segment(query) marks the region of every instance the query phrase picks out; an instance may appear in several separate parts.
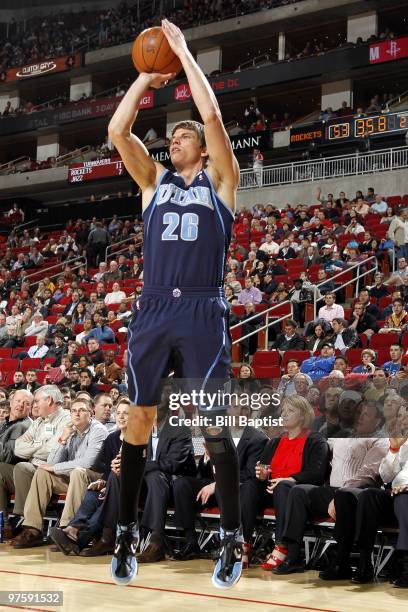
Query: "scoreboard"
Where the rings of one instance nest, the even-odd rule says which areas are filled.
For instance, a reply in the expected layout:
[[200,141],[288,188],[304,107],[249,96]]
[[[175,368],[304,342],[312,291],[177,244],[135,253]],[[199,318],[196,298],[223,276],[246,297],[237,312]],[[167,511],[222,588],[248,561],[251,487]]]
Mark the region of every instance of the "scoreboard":
[[305,148],[312,142],[323,145],[328,145],[340,142],[351,142],[370,137],[378,137],[395,134],[404,134],[408,129],[408,111],[397,112],[363,117],[349,117],[334,119],[324,122],[319,122],[315,123],[311,126],[301,126],[291,129],[290,134],[290,148]]
[[104,159],[86,162],[76,163],[69,166],[68,177],[68,183],[75,183],[84,182],[96,179],[100,179],[124,175],[126,171],[122,160],[119,158],[114,159],[108,158],[109,159]]

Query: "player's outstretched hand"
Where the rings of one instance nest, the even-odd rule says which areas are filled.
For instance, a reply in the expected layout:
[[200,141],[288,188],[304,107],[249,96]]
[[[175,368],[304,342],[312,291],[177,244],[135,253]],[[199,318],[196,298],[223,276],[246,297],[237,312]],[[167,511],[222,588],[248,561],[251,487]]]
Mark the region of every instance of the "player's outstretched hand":
[[143,73],[143,77],[147,77],[148,82],[147,86],[156,89],[158,89],[167,85],[169,81],[177,75],[174,73],[169,73],[165,74],[157,73]]
[[176,55],[180,57],[181,54],[187,51],[187,44],[184,36],[181,30],[177,26],[166,19],[161,21],[161,26],[171,48]]

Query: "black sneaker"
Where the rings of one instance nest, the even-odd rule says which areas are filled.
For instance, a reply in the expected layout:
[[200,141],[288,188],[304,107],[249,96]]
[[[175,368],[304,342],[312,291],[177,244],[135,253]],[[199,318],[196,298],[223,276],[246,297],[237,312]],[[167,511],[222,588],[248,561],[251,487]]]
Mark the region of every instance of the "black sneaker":
[[324,570],[319,573],[319,578],[326,581],[346,580],[351,578],[352,574],[352,570],[350,566],[341,566],[335,565],[337,566],[332,566],[328,567]]
[[285,575],[295,573],[301,573],[305,571],[305,567],[303,563],[299,561],[291,561],[287,559],[280,564],[272,569],[272,573],[276,575]]
[[137,569],[136,552],[139,541],[139,531],[136,521],[127,525],[117,525],[116,539],[113,558],[111,564],[111,572],[114,582],[119,585],[125,585],[132,581],[137,573]]
[[244,541],[241,528],[231,531],[227,531],[220,527],[220,532],[221,548],[218,560],[215,567],[212,578],[212,583],[216,588],[226,589],[230,588],[237,583],[241,576],[242,570],[242,558]]
[[173,554],[173,559],[179,561],[183,561],[196,559],[200,558],[201,551],[199,546],[197,542],[192,542],[188,541],[184,546],[184,547],[177,552]]

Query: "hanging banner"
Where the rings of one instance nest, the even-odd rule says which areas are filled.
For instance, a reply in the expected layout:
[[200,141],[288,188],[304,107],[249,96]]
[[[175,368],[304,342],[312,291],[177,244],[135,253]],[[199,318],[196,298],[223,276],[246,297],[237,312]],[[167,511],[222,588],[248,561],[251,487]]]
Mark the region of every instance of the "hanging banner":
[[371,44],[369,50],[369,60],[370,64],[373,64],[397,60],[408,57],[408,37],[400,37],[402,38],[393,39]]
[[27,79],[70,70],[81,66],[82,55],[78,53],[72,55],[59,57],[52,59],[34,63],[24,66],[14,68],[10,68],[0,73],[0,82],[10,82],[27,80]]

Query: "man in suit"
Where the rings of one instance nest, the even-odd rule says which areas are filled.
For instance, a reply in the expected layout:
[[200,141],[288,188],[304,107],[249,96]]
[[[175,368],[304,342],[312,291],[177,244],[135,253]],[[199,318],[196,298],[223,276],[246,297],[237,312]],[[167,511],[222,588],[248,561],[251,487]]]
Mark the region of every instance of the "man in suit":
[[286,319],[284,326],[284,334],[279,334],[274,344],[274,348],[279,351],[283,352],[291,350],[306,350],[306,345],[305,340],[296,332],[297,326],[295,321],[291,319]]
[[72,294],[71,298],[71,302],[68,303],[65,308],[63,312],[63,316],[67,316],[68,315],[72,316],[75,313],[78,306],[80,302],[79,297],[78,291],[74,291]]
[[[197,477],[186,476],[176,480],[173,485],[176,524],[182,526],[185,532],[186,542],[183,548],[173,556],[175,560],[191,560],[200,556],[200,551],[195,530],[195,516],[198,509],[219,505],[212,467],[206,449],[199,462]],[[241,485],[249,479],[255,478],[255,466],[267,442],[268,438],[264,432],[251,426],[247,426],[243,428],[231,427],[231,434],[238,452]],[[228,410],[228,415],[237,417],[241,415],[248,418],[250,414],[250,407],[234,403]]]
[[183,476],[194,476],[196,472],[191,432],[186,426],[170,425],[169,418],[172,414],[169,408],[169,396],[174,390],[173,386],[169,384],[163,390],[161,401],[158,407],[157,419],[150,437],[147,450],[147,459],[144,480],[147,489],[141,526],[150,532],[150,540],[148,545],[138,558],[138,563],[148,563],[161,561],[165,558],[164,543],[164,532],[167,509],[171,493],[178,479]]

